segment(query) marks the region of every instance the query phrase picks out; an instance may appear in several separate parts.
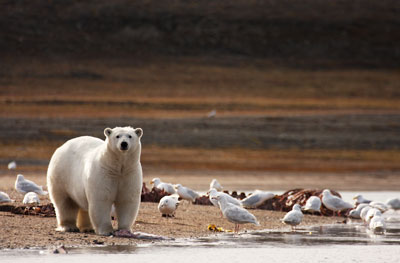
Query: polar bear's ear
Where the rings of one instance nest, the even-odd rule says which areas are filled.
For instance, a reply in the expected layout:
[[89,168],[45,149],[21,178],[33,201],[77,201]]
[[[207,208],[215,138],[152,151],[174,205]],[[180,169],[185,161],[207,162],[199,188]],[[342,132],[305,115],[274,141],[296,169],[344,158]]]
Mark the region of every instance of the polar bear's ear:
[[106,128],[104,131],[105,136],[108,137],[111,135],[112,131],[112,129],[110,128]]
[[136,135],[140,138],[141,138],[143,134],[143,130],[140,128],[136,128],[135,131]]

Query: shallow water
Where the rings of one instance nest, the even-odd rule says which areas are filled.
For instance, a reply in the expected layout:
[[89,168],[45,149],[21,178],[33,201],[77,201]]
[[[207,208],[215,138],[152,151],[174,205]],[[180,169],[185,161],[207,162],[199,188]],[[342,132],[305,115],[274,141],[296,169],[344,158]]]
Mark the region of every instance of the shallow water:
[[[327,225],[304,228],[299,228],[295,233],[288,230],[267,230],[253,231],[236,235],[231,233],[225,234],[218,234],[207,237],[194,239],[178,239],[174,241],[149,243],[135,246],[100,246],[85,248],[67,248],[69,254],[53,254],[51,250],[30,249],[20,250],[0,250],[0,262],[28,262],[54,262],[61,263],[70,262],[98,261],[95,263],[110,262],[131,262],[156,260],[166,262],[293,262],[400,262],[400,212],[388,211],[384,215],[387,221],[387,231],[383,234],[375,234],[370,231],[359,221],[351,221],[346,224]],[[384,202],[387,198],[398,196],[399,192],[376,192],[367,192],[362,193],[365,197]],[[341,193],[344,199],[350,201],[354,193]]]

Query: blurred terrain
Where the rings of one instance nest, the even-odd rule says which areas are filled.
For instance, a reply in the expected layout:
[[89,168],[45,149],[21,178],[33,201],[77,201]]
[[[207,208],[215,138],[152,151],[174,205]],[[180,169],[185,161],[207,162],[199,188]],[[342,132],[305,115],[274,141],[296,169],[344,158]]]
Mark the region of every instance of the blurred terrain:
[[[369,183],[371,189],[398,189],[400,164],[400,2],[393,0],[371,1],[327,0],[206,1],[0,1],[0,175],[8,177],[7,162],[17,160],[21,172],[44,176],[50,158],[55,149],[68,139],[82,135],[90,135],[102,138],[105,127],[130,125],[144,129],[142,162],[146,177],[159,176],[173,180],[177,176],[211,177],[231,175],[231,184],[237,178],[271,178],[275,175],[290,173],[292,186],[319,187],[311,181],[300,183],[295,179],[310,174],[324,175],[335,188],[349,175]],[[278,188],[284,183],[277,177],[271,188]],[[199,180],[185,183],[195,185]],[[215,116],[207,117],[214,110]],[[358,181],[351,181],[354,187]]]

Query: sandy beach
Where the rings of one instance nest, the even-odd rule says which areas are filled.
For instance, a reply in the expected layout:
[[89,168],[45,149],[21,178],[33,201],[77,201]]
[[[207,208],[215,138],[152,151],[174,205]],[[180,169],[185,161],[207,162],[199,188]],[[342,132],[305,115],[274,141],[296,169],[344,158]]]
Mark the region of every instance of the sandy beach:
[[[0,212],[0,248],[27,248],[38,247],[50,249],[61,245],[70,246],[117,245],[134,244],[151,241],[123,238],[98,236],[93,233],[65,233],[55,232],[57,218],[14,214],[10,212]],[[178,208],[175,218],[165,218],[161,216],[157,208],[158,203],[142,202],[137,220],[133,226],[133,231],[138,231],[170,238],[197,238],[217,234],[207,229],[209,224],[214,224],[227,230],[233,230],[233,224],[222,218],[219,211],[216,207],[184,203]],[[290,232],[290,227],[281,223],[280,219],[284,216],[285,212],[252,209],[248,210],[255,215],[262,226],[255,226],[250,224],[242,225],[240,231],[246,231],[266,229],[285,229]],[[343,223],[344,217],[333,217],[306,215],[299,228],[307,226],[328,224]],[[0,190],[9,193],[10,197],[17,201],[11,205],[21,206],[23,195],[13,189],[14,179],[11,175],[8,179],[2,178],[3,185]],[[245,184],[245,180],[237,180],[236,176],[226,176],[220,178],[220,182],[229,182],[230,189],[239,189],[241,181],[245,187],[257,187],[253,180]],[[183,182],[190,185],[196,189],[206,189],[202,184],[200,188],[195,188],[195,183],[201,181],[198,176],[187,177],[175,175],[174,180]],[[369,189],[380,190],[389,188],[388,184],[379,189],[373,184],[374,180],[364,180],[357,186],[361,189]],[[266,189],[267,185],[276,190],[280,187],[292,187],[297,184],[286,183],[279,186],[272,184],[258,185],[258,188]],[[27,177],[45,186],[45,176],[33,176]],[[350,190],[345,181],[336,178],[336,187],[342,185],[342,189]],[[306,185],[311,179],[306,176],[296,176],[297,180],[301,181]],[[41,204],[49,204],[48,196],[41,196]],[[321,188],[322,184],[320,182],[316,189]],[[290,178],[284,176],[285,180],[291,181]],[[145,182],[151,178],[145,177]],[[268,175],[263,180],[268,179]]]

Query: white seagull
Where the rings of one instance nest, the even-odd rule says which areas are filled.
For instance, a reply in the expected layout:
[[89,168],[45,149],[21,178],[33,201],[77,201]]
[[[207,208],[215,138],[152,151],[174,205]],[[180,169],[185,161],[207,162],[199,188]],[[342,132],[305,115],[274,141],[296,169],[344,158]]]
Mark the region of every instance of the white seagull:
[[390,208],[394,210],[400,210],[400,199],[398,198],[391,198],[393,199],[389,199],[386,201],[386,205]]
[[306,203],[302,208],[302,210],[307,211],[312,213],[316,212],[320,212],[321,202],[320,198],[316,196],[312,196],[308,198]]
[[216,199],[219,203],[219,205],[223,215],[228,221],[235,224],[235,228],[233,232],[238,233],[239,229],[239,224],[243,224],[250,223],[254,224],[258,226],[260,225],[257,220],[256,217],[245,209],[239,206],[236,206],[228,202],[226,198],[221,195],[219,195],[212,198]]
[[247,197],[240,201],[242,202],[243,207],[248,208],[255,208],[260,205],[264,203],[265,201],[273,198],[276,195],[270,192],[265,192],[260,190],[256,190],[254,193]]
[[40,200],[37,193],[33,192],[30,192],[26,193],[23,200],[23,204],[34,205],[38,205],[40,204]]
[[360,194],[359,194],[355,196],[354,195],[353,200],[355,200],[355,205],[361,204],[366,203],[364,204],[368,204],[372,201],[367,199],[366,199]]
[[349,211],[349,217],[352,218],[357,219],[361,219],[361,216],[360,215],[363,208],[368,206],[370,205],[363,203],[365,204],[360,204],[355,208]]
[[41,195],[47,195],[48,193],[49,192],[43,191],[43,186],[39,186],[33,182],[29,180],[24,179],[24,177],[22,174],[18,174],[17,177],[15,184],[15,189],[19,192],[25,194],[29,192],[34,192]]
[[217,114],[216,109],[211,110],[208,114],[207,112],[207,117],[210,118],[214,118],[216,115]]
[[218,200],[214,199],[213,197],[219,196],[223,196],[226,200],[227,202],[232,204],[236,206],[242,206],[241,202],[237,199],[233,197],[228,194],[222,192],[218,192],[216,189],[212,188],[206,193],[209,195],[209,199],[213,205],[219,208],[220,208]]
[[200,195],[198,193],[191,189],[183,186],[180,184],[178,184],[175,186],[178,194],[180,198],[185,199],[183,200],[187,200],[190,202],[194,202],[196,198],[200,197]]
[[343,210],[353,208],[353,205],[347,202],[336,196],[332,195],[329,189],[325,189],[323,192],[322,203],[329,209],[335,212],[339,212]]
[[0,203],[5,203],[14,202],[14,200],[11,200],[8,194],[4,192],[0,191]]
[[301,206],[299,204],[295,204],[292,209],[292,210],[287,213],[282,220],[282,222],[286,224],[291,226],[293,232],[295,230],[296,226],[300,224],[301,223],[303,218],[303,214],[301,210]]
[[15,161],[11,161],[8,165],[8,169],[11,170],[15,170],[17,167],[17,163]]
[[386,229],[386,224],[384,219],[382,216],[381,212],[378,210],[376,210],[369,223],[369,229],[373,231],[375,233],[383,233]]
[[171,195],[176,193],[175,189],[173,185],[169,183],[165,183],[160,180],[160,178],[153,178],[150,184],[153,184],[156,189],[162,190],[167,193]]
[[221,185],[217,180],[218,179],[213,179],[210,184],[210,189],[214,188],[215,189],[218,191],[222,191],[223,187]]
[[366,221],[366,217],[367,215],[369,210],[373,208],[372,207],[368,205],[366,206],[365,207],[361,209],[360,215],[361,221],[362,219],[365,223]]
[[381,213],[383,213],[387,211],[388,209],[389,211],[389,207],[385,204],[381,202],[378,202],[374,201],[368,204],[370,205],[370,206],[375,208],[381,211]]
[[174,217],[174,214],[180,202],[178,200],[178,196],[164,196],[160,201],[158,206],[158,210],[159,210],[163,217]]

